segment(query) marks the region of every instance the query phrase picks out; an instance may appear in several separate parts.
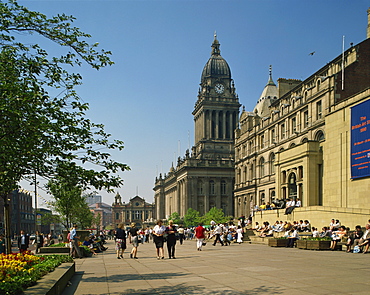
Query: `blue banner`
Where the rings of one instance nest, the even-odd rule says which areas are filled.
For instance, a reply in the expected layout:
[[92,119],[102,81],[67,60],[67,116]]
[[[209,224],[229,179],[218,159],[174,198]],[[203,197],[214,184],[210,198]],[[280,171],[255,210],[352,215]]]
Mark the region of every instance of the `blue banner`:
[[366,177],[370,176],[370,99],[351,108],[351,178],[357,178]]

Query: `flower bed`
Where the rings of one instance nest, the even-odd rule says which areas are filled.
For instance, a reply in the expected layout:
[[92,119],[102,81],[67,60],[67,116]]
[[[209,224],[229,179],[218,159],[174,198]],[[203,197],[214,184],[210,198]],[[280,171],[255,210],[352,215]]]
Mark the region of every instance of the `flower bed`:
[[34,285],[36,281],[46,274],[52,271],[63,262],[72,262],[73,260],[70,256],[61,255],[35,256],[28,251],[23,254],[0,254],[0,294],[5,294],[7,295],[20,293],[28,287]]

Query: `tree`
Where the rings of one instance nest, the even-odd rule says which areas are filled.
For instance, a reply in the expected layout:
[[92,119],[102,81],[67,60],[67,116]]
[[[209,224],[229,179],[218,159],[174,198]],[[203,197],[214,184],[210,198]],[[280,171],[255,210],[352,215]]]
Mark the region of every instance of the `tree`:
[[180,213],[174,212],[169,216],[168,220],[172,220],[174,224],[181,224],[183,221],[179,214]]
[[93,221],[93,215],[88,206],[86,202],[86,198],[82,194],[82,188],[73,182],[69,182],[64,179],[57,177],[56,179],[50,180],[46,186],[48,190],[48,192],[52,195],[54,200],[48,203],[48,206],[59,215],[60,221],[64,226],[66,228],[70,228],[74,224],[78,224],[82,228],[90,227]]
[[217,209],[216,207],[212,207],[204,216],[203,215],[201,219],[204,224],[210,224],[211,220],[213,220],[217,223],[224,223],[228,221],[229,221],[229,217],[225,217],[222,209]]
[[200,222],[200,214],[197,210],[190,208],[189,208],[184,216],[184,223],[186,227],[195,226]]
[[100,213],[96,214],[98,215],[93,216],[92,225],[95,225],[97,231],[101,230],[100,229],[102,217]]
[[[74,88],[81,83],[82,77],[76,73],[69,72],[68,66],[80,66],[85,63],[97,70],[113,63],[110,59],[111,52],[97,49],[98,44],[89,44],[87,41],[91,36],[72,26],[75,17],[59,14],[50,18],[41,13],[30,10],[20,5],[14,0],[0,3],[0,169],[0,194],[4,201],[5,218],[9,216],[7,195],[17,187],[20,180],[36,174],[47,179],[59,176],[65,179],[73,179],[83,188],[91,186],[97,189],[106,189],[110,191],[115,187],[122,185],[123,181],[116,173],[130,169],[127,165],[113,160],[107,150],[112,149],[123,150],[123,142],[119,140],[112,140],[110,134],[106,133],[102,124],[95,124],[84,116],[89,104],[82,102]],[[59,57],[49,56],[48,52],[37,44],[24,44],[17,39],[18,35],[37,34],[66,49],[65,53]],[[9,222],[6,222],[6,237],[10,246],[10,236]]]

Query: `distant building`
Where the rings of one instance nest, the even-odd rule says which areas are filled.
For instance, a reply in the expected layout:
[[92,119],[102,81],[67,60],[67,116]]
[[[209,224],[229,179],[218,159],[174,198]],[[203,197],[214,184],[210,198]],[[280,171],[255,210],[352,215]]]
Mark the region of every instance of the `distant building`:
[[89,206],[90,205],[98,203],[101,203],[102,201],[102,196],[95,193],[91,193],[91,194],[84,195],[85,198],[86,196],[86,202]]
[[98,203],[97,203],[89,205],[90,212],[91,211],[94,215],[94,217],[98,216],[100,213],[101,219],[100,224],[100,228],[97,229],[101,229],[104,228],[107,226],[112,224],[112,206],[102,202]]
[[128,203],[123,202],[121,197],[118,193],[115,197],[115,201],[112,205],[113,211],[113,226],[117,226],[119,223],[123,222],[127,228],[132,222],[136,223],[138,227],[142,227],[146,224],[153,223],[155,216],[155,204],[146,202],[145,199],[138,196],[133,197]]
[[[32,201],[33,197],[30,192],[29,192],[22,189],[14,191],[8,195],[9,203],[10,227],[10,234],[13,236],[19,234],[20,230],[24,230],[28,233],[34,233],[35,229],[35,221],[34,210],[32,206]],[[0,233],[5,233],[4,208],[4,202],[3,198],[0,198]]]

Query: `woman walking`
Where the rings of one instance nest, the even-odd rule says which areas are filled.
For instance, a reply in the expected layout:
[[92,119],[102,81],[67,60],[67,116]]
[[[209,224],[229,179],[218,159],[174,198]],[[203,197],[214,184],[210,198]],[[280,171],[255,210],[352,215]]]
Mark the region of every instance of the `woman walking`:
[[206,230],[202,225],[202,223],[199,223],[198,227],[196,227],[195,232],[195,236],[197,239],[197,250],[199,251],[203,250],[202,249],[203,242],[205,238],[205,234],[204,234]]
[[167,238],[167,244],[169,259],[175,259],[176,257],[174,256],[175,254],[176,236],[177,230],[175,225],[174,225],[172,220],[170,220],[169,223],[168,227],[166,228]]
[[130,254],[130,258],[138,259],[137,257],[138,239],[138,228],[137,230],[136,225],[133,221],[133,223],[131,223],[131,227],[128,231],[128,232],[130,239],[130,243],[131,243],[133,247]]
[[124,251],[126,248],[126,233],[124,229],[124,224],[122,223],[121,222],[118,226],[118,227],[115,232],[116,246],[117,259],[123,259],[123,255]]
[[243,240],[243,230],[241,226],[239,224],[237,231],[236,229],[237,237],[237,243],[241,244],[243,242],[242,238]]
[[164,259],[164,252],[163,248],[164,240],[164,236],[163,238],[166,229],[163,225],[163,221],[162,220],[158,220],[157,223],[152,232],[153,238],[156,248],[157,259]]

